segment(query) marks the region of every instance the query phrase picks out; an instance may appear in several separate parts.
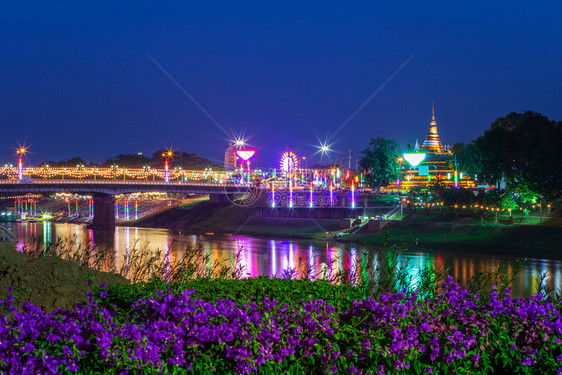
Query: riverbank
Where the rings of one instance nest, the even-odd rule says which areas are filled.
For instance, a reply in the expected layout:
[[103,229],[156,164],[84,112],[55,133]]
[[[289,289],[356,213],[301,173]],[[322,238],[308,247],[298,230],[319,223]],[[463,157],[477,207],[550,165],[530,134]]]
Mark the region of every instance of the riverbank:
[[[176,207],[139,222],[134,226],[171,229],[191,233],[213,235],[250,235],[259,237],[270,236],[278,238],[308,239],[322,241],[333,239],[343,243],[353,243],[371,246],[379,246],[386,237],[391,244],[402,244],[409,248],[454,250],[459,249],[469,252],[481,253],[486,252],[522,257],[544,257],[562,260],[562,232],[561,219],[557,216],[553,216],[540,225],[535,225],[482,222],[468,218],[462,215],[433,213],[429,220],[424,220],[425,216],[419,215],[415,220],[406,216],[404,221],[392,221],[381,232],[369,232],[366,227],[355,234],[336,235],[342,231],[337,220],[296,219],[286,218],[254,218],[253,214],[256,208],[234,205],[224,206],[202,198]],[[524,222],[529,224],[533,219]]]

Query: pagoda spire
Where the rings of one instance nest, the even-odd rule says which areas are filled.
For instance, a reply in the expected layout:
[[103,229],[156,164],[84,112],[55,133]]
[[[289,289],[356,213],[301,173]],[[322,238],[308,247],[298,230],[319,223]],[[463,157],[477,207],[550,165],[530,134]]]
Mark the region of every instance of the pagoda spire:
[[439,153],[443,152],[442,145],[438,134],[437,127],[435,119],[434,102],[432,104],[432,116],[428,132],[426,138],[423,143],[421,149],[428,152]]
[[432,102],[432,117],[431,124],[435,124],[434,123],[436,124],[435,119],[434,106],[434,102]]

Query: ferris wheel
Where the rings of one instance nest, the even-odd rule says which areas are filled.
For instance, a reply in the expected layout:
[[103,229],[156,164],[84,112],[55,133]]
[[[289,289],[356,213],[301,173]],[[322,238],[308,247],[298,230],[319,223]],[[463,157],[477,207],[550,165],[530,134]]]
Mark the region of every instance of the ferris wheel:
[[294,173],[298,168],[298,158],[294,152],[290,151],[291,152],[286,152],[282,155],[280,164],[281,168],[281,169],[285,174],[290,175]]

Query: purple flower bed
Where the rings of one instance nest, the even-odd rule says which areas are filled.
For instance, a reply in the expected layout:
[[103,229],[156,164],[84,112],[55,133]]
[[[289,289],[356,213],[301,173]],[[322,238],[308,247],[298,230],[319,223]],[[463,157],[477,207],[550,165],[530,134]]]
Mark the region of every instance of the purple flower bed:
[[448,278],[437,297],[424,300],[401,293],[383,295],[379,300],[367,299],[354,302],[351,308],[341,311],[321,300],[297,301],[293,304],[280,304],[266,297],[261,303],[219,300],[213,303],[191,298],[193,291],[186,291],[177,296],[161,292],[155,297],[142,298],[134,303],[130,312],[123,314],[102,307],[90,296],[90,304],[47,314],[31,304],[26,304],[21,313],[15,310],[12,295],[0,302],[3,311],[0,315],[0,372],[22,374],[95,373],[238,373],[242,374],[294,372],[311,373],[373,373],[377,374],[430,373],[497,373],[562,374],[562,308],[560,302],[537,295],[517,300],[493,292],[489,302],[483,303]]

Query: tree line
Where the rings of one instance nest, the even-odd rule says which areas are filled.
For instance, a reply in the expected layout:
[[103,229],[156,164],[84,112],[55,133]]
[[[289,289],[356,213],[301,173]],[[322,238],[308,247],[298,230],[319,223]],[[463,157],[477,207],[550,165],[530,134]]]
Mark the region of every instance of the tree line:
[[[78,166],[93,167],[97,166],[104,167],[109,167],[113,165],[117,165],[121,167],[138,168],[148,167],[155,168],[163,168],[168,150],[158,150],[150,157],[146,156],[141,153],[133,154],[121,154],[108,158],[102,163],[87,162],[80,157],[75,157],[62,161],[46,161],[40,164],[40,166],[47,165],[55,167],[74,167]],[[189,169],[222,168],[222,166],[215,163],[210,160],[193,153],[178,152],[174,152],[169,156],[171,168],[178,167],[185,169]]]

